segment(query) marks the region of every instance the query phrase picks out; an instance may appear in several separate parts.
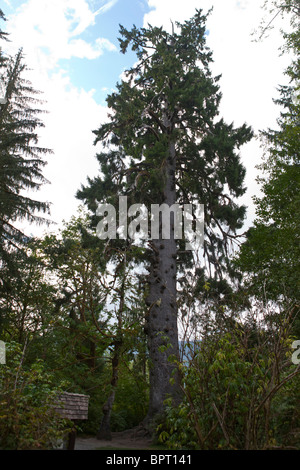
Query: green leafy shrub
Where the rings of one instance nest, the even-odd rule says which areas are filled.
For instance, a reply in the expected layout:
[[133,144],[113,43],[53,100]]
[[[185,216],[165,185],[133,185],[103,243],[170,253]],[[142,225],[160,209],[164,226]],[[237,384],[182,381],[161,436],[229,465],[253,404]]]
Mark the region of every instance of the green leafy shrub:
[[211,334],[202,341],[201,346],[187,363],[179,363],[184,399],[180,406],[175,408],[167,401],[165,420],[158,427],[158,440],[172,449],[230,449],[239,450],[282,448],[290,446],[299,447],[296,441],[296,435],[299,439],[299,414],[296,403],[299,392],[296,385],[299,381],[299,368],[291,362],[290,338],[286,335],[288,330],[282,325],[278,332],[263,330],[251,330],[238,325],[232,331]]
[[7,357],[7,364],[0,366],[0,448],[6,450],[41,450],[53,448],[60,440],[64,438],[69,429],[71,423],[61,418],[55,410],[57,395],[61,392],[60,388],[54,385],[52,376],[45,371],[43,361],[37,360],[29,367],[23,366],[23,357],[20,345],[16,343],[7,343],[6,353]]
[[134,366],[132,363],[129,368],[122,367],[119,380],[111,418],[111,427],[113,431],[121,431],[135,427],[143,420],[147,412],[148,400],[148,389],[146,381],[141,374],[134,370]]

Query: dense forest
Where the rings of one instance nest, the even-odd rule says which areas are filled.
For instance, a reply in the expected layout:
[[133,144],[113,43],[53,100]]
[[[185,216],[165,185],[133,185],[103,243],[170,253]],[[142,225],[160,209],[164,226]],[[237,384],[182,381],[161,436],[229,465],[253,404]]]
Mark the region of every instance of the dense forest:
[[[211,75],[212,52],[206,45],[206,14],[199,9],[189,21],[174,24],[171,34],[158,27],[120,29],[120,51],[125,54],[130,50],[136,52],[136,61],[108,97],[109,120],[93,132],[99,171],[78,188],[76,197],[82,204],[80,210],[63,227],[40,238],[29,235],[20,229],[20,221],[47,225],[51,218],[49,204],[34,199],[31,194],[47,181],[42,173],[51,149],[39,147],[39,130],[43,125],[44,105],[41,92],[23,76],[27,66],[21,49],[14,58],[4,53],[9,36],[3,29],[5,14],[0,9],[0,74],[4,92],[0,104],[0,449],[53,449],[74,425],[57,412],[57,400],[62,392],[89,395],[88,419],[79,423],[77,432],[110,440],[112,432],[140,428],[166,449],[228,450],[300,449],[300,409],[299,231],[300,225],[299,174],[299,24],[300,10],[298,0],[282,0],[269,3],[269,17],[261,29],[259,40],[263,40],[275,17],[280,14],[290,19],[289,32],[283,32],[284,42],[283,54],[290,54],[290,66],[285,70],[290,85],[278,85],[278,96],[273,97],[278,106],[278,128],[262,130],[260,136],[264,154],[259,168],[261,195],[255,198],[256,217],[250,228],[244,231],[248,209],[238,202],[246,190],[244,184],[246,171],[240,159],[244,144],[255,138],[252,128],[245,124],[237,128],[219,115],[221,93],[218,76]],[[168,211],[169,229],[166,235],[163,215],[154,234],[139,205],[184,208],[183,212],[193,230],[177,236],[175,210]],[[195,214],[184,212],[198,205],[204,206],[204,225],[200,239],[188,238],[198,227]],[[108,204],[116,210],[112,217],[108,217]]]

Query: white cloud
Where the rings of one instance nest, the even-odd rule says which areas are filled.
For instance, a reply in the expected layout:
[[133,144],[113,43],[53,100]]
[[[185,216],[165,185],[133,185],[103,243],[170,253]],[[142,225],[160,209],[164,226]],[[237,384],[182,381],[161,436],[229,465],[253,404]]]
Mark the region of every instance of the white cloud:
[[[99,37],[90,43],[84,40],[79,36],[94,24],[95,16],[100,12],[93,13],[86,0],[28,0],[9,18],[6,27],[10,34],[9,53],[13,53],[22,45],[25,56],[25,62],[30,68],[28,76],[34,88],[42,91],[42,99],[46,100],[44,108],[48,112],[42,117],[45,127],[39,131],[39,145],[53,150],[54,154],[47,157],[48,163],[43,170],[44,176],[50,181],[50,185],[44,185],[40,191],[31,196],[40,200],[52,202],[51,219],[59,224],[63,219],[68,220],[76,211],[79,201],[75,199],[75,194],[87,177],[98,173],[98,166],[95,156],[96,150],[93,144],[95,136],[91,132],[107,119],[107,108],[96,103],[93,95],[95,90],[76,89],[67,73],[58,65],[61,59],[83,58],[93,60],[97,58],[105,51],[115,51],[115,47],[109,40]],[[26,229],[28,233],[33,232],[38,236],[46,230],[46,226],[40,227],[33,226]]]
[[75,195],[80,186],[86,182],[86,177],[95,175],[98,171],[98,164],[95,158],[95,149],[93,142],[95,137],[91,131],[107,119],[107,108],[97,104],[93,97],[93,90],[87,92],[83,89],[79,90],[72,85],[68,76],[59,73],[52,76],[51,82],[49,81],[45,93],[51,106],[51,112],[44,117],[45,129],[41,133],[40,144],[53,148],[54,154],[48,158],[48,164],[44,171],[45,177],[50,180],[51,184],[44,187],[40,196],[52,202],[52,218],[59,223],[63,219],[67,219],[75,212],[79,202],[75,199]]
[[[207,43],[213,53],[214,62],[211,67],[215,75],[222,74],[221,83],[224,104],[223,109],[229,118],[240,123],[246,120],[259,128],[266,125],[270,125],[270,109],[274,110],[272,100],[275,96],[278,84],[286,80],[283,76],[283,71],[287,62],[286,57],[279,57],[278,48],[282,43],[282,39],[279,29],[268,39],[260,43],[254,42],[251,33],[259,24],[264,12],[261,8],[264,2],[263,0],[214,0],[202,0],[200,6],[198,0],[189,0],[183,4],[181,0],[148,0],[149,6],[156,9],[144,16],[144,25],[148,23],[159,26],[163,25],[166,29],[171,30],[171,20],[181,22],[191,17],[199,6],[206,12],[210,9],[213,2],[213,10],[208,18],[207,25],[209,32]],[[271,115],[272,123],[275,117]]]
[[[42,201],[49,201],[51,205],[51,220],[60,226],[61,222],[68,219],[76,213],[77,208],[80,203],[75,197],[76,192],[86,181],[87,176],[92,176],[97,174],[99,170],[98,163],[95,157],[96,150],[93,144],[95,136],[91,131],[107,120],[107,108],[96,103],[93,96],[94,90],[86,91],[73,86],[67,74],[61,70],[51,75],[51,79],[43,81],[43,97],[47,97],[47,102],[44,107],[49,112],[42,117],[45,127],[39,130],[39,146],[52,149],[54,154],[47,156],[47,165],[43,170],[44,177],[51,182],[43,186],[39,192],[30,196]],[[27,228],[27,233],[32,232],[36,235],[41,235],[48,230],[45,226],[38,227],[34,226]],[[50,226],[50,230],[54,230],[56,226]]]
[[70,59],[74,57],[92,59],[99,57],[105,50],[116,50],[116,48],[109,40],[102,38],[98,38],[94,43],[88,42],[78,37],[90,27],[94,24],[96,14],[90,8],[87,0],[30,0],[19,8],[15,14],[9,17],[8,27],[14,47],[23,47],[33,68],[40,65],[41,56],[47,52],[47,63],[43,60],[42,69],[47,65],[49,69],[53,68],[60,59]]

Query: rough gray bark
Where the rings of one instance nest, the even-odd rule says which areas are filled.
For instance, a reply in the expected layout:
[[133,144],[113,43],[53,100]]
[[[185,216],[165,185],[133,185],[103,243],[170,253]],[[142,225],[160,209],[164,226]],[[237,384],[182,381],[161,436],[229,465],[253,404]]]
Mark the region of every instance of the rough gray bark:
[[[147,420],[151,421],[163,412],[163,402],[170,395],[177,403],[181,395],[178,375],[174,361],[170,360],[171,356],[178,358],[179,351],[178,340],[176,284],[176,268],[177,248],[174,236],[174,217],[171,211],[170,226],[170,239],[163,239],[160,230],[160,237],[151,241],[153,255],[151,265],[149,280],[149,295],[147,301],[149,308],[147,317],[146,330],[148,337],[148,343],[150,362],[150,400]],[[176,193],[175,182],[176,160],[175,144],[170,140],[163,176],[164,180],[163,199],[162,203],[166,204],[170,207],[176,203]],[[164,115],[164,124],[167,134],[171,132],[172,122]],[[172,377],[174,383],[169,383]]]

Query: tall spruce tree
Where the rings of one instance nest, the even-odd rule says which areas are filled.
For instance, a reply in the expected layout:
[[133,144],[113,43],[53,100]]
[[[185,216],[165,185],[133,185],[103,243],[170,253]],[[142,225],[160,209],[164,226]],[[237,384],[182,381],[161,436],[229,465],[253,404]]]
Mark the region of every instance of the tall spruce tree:
[[[246,125],[236,128],[218,117],[218,108],[221,97],[218,84],[219,77],[213,77],[209,67],[213,56],[206,46],[206,16],[198,9],[193,18],[181,24],[177,22],[171,33],[150,25],[146,28],[138,29],[134,26],[130,31],[121,26],[120,48],[124,54],[130,46],[136,52],[138,61],[126,74],[126,78],[117,84],[117,91],[108,96],[107,103],[111,110],[110,120],[95,131],[95,144],[100,143],[105,147],[97,157],[101,167],[101,173],[78,191],[77,197],[85,202],[92,211],[96,212],[97,202],[112,203],[117,209],[119,196],[128,196],[128,206],[134,203],[144,204],[150,209],[151,204],[165,205],[200,203],[205,205],[205,238],[202,250],[203,256],[213,268],[214,275],[219,277],[226,273],[228,260],[227,243],[242,226],[246,207],[240,207],[234,200],[246,192],[243,183],[245,173],[237,149],[252,138],[252,130]],[[154,239],[149,232],[149,242],[144,247],[144,263],[148,270],[147,287],[147,311],[145,315],[145,326],[148,338],[150,381],[150,400],[147,421],[152,420],[163,411],[165,397],[170,396],[176,401],[180,399],[180,385],[173,359],[178,357],[177,294],[177,282],[187,266],[193,269],[193,252],[185,249],[184,240],[177,240],[174,233],[175,217],[171,211],[169,239],[164,239],[161,229]],[[95,224],[100,219],[96,216],[92,219]],[[120,244],[123,239],[111,241]]]
[[39,116],[43,112],[39,107],[42,103],[37,97],[38,93],[24,77],[26,67],[23,61],[23,53],[21,49],[15,56],[6,58],[1,80],[5,90],[5,100],[0,106],[0,237],[1,242],[0,257],[2,263],[8,263],[11,258],[10,253],[17,248],[22,246],[26,237],[18,225],[20,221],[25,220],[38,223],[47,222],[41,213],[49,213],[49,203],[40,201],[33,198],[29,192],[37,190],[48,181],[43,177],[42,169],[47,162],[43,159],[51,150],[38,146],[38,129],[44,126]]

